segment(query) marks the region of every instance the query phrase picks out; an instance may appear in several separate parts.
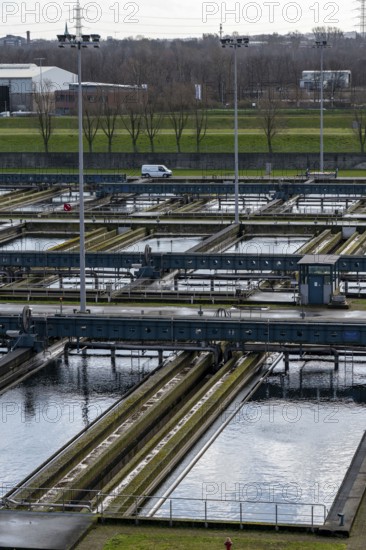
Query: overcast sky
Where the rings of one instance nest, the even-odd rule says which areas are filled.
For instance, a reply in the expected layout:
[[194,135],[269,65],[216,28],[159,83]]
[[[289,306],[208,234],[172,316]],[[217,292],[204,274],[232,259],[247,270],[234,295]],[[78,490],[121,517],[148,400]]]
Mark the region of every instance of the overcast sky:
[[[104,38],[110,36],[117,38],[144,36],[153,38],[200,37],[204,33],[217,33],[222,22],[224,34],[229,34],[235,31],[245,35],[277,32],[281,34],[297,31],[310,32],[315,25],[335,26],[344,31],[360,30],[357,9],[360,5],[360,0],[317,1],[313,0],[273,0],[201,2],[196,0],[156,0],[152,3],[148,0],[127,1],[117,0],[100,0],[96,1],[82,0],[81,4],[84,8],[84,31],[98,33]],[[41,37],[51,39],[64,30],[65,21],[68,23],[69,31],[73,31],[75,0],[50,1],[46,0],[0,1],[1,11],[2,34],[11,34],[24,35],[28,29],[33,38]]]

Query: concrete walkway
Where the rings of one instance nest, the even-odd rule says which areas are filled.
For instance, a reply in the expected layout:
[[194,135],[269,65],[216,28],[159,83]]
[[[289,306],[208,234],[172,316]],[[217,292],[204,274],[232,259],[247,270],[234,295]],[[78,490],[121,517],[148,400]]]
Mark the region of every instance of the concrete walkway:
[[74,546],[78,541],[90,527],[94,519],[92,515],[88,514],[52,513],[22,512],[18,511],[0,511],[0,548],[14,549],[41,550],[66,550]]
[[347,547],[348,550],[365,550],[366,544],[366,492],[365,492],[358,511],[351,533],[350,537],[347,542],[348,542]]
[[[360,508],[363,501],[366,482],[366,432],[365,432],[356,451],[327,517],[324,527],[321,527],[320,533],[332,533],[347,534],[352,532],[352,527],[357,516],[357,512]],[[340,515],[342,515],[342,521],[340,521]]]

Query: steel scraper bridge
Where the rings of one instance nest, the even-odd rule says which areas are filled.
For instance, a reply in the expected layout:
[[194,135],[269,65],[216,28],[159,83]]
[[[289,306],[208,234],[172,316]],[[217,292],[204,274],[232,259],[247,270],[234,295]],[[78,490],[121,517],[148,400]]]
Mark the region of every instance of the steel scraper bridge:
[[[189,342],[199,343],[223,341],[241,344],[246,342],[277,343],[288,343],[339,346],[366,346],[366,323],[359,320],[342,322],[323,317],[321,321],[307,320],[239,319],[216,317],[195,317],[136,315],[123,316],[71,314],[73,315],[52,315],[32,316],[29,325],[29,330],[39,339],[44,341],[50,338],[82,338],[130,341],[143,343],[150,342],[178,343]],[[8,331],[17,331],[21,326],[21,315],[0,315],[0,334],[5,336]]]

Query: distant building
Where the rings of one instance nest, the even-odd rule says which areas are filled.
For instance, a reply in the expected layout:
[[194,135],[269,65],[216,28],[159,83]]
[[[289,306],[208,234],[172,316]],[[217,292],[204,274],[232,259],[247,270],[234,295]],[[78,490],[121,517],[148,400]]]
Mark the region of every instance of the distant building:
[[10,34],[3,37],[0,37],[0,46],[23,46],[29,43],[27,38],[20,36],[10,35]]
[[[323,70],[323,87],[329,89],[349,88],[351,85],[351,70]],[[300,82],[300,88],[302,88],[310,91],[316,89],[320,89],[321,77],[321,71],[306,70],[302,72],[302,76]]]
[[[146,92],[147,85],[138,86],[134,85],[124,85],[104,83],[83,82],[82,85],[83,100],[84,108],[89,104],[99,111],[101,105],[106,105],[113,109],[125,101],[127,96],[133,101],[136,101],[136,94]],[[73,82],[69,84],[69,90],[59,90],[55,91],[55,113],[61,115],[73,115],[77,114],[78,102],[78,83]]]
[[0,64],[0,111],[33,111],[33,93],[42,89],[51,92],[58,90],[68,89],[69,83],[77,80],[77,75],[63,69],[53,66],[38,66],[29,62],[28,64]]

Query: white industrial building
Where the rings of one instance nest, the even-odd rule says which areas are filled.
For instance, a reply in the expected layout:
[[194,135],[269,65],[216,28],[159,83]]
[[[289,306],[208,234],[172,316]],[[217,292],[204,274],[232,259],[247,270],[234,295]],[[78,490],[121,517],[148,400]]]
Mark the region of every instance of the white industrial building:
[[39,66],[32,63],[26,64],[0,64],[0,111],[33,111],[33,93],[42,89],[48,92],[54,92],[57,90],[67,90],[70,83],[77,82],[77,75],[55,66]]
[[[351,70],[323,70],[323,87],[330,89],[349,88],[351,85]],[[320,85],[322,74],[320,70],[307,70],[302,72],[302,76],[300,82],[300,88],[308,90],[320,89],[321,83]]]

